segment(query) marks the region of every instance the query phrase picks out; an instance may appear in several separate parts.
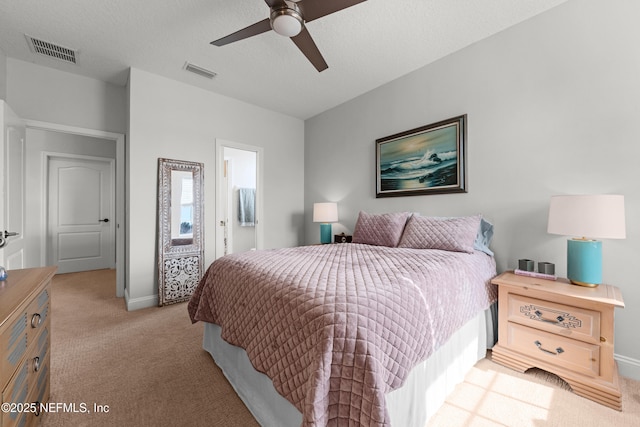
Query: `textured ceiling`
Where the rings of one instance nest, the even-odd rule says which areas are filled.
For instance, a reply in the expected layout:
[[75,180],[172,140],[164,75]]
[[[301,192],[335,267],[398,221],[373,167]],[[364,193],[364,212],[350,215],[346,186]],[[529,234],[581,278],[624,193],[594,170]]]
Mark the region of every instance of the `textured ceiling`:
[[[129,67],[137,68],[299,118],[306,119],[562,3],[567,0],[369,0],[309,23],[307,27],[330,68],[319,74],[291,41],[272,31],[222,47],[212,46],[210,42],[268,17],[269,10],[263,0],[176,0],[172,1],[138,0],[83,1],[79,0],[0,0],[0,48],[6,56],[94,78],[118,85],[126,85]],[[31,53],[24,34],[78,50],[78,65],[73,65]],[[218,74],[212,81],[187,72],[183,69],[186,62],[214,71]]]

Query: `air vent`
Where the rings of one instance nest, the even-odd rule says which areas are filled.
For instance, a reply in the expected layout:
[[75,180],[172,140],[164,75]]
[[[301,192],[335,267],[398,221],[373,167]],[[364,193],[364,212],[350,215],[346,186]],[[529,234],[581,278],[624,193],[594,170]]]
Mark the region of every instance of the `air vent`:
[[30,48],[32,52],[60,60],[66,62],[77,64],[77,55],[76,57],[77,50],[72,49],[55,44],[50,42],[44,41],[28,35],[24,35],[27,39]]
[[196,74],[202,77],[208,78],[209,79],[213,79],[217,74],[217,73],[195,65],[188,62],[186,62],[184,68],[185,70]]

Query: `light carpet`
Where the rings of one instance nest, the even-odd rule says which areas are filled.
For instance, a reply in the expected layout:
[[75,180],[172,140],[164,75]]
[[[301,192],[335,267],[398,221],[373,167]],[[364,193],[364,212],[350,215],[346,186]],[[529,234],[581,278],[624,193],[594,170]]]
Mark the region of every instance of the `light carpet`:
[[[208,354],[202,348],[203,324],[191,324],[187,311],[186,303],[127,312],[123,298],[115,298],[115,270],[100,270],[93,272],[74,273],[55,276],[52,283],[51,354],[51,385],[50,402],[85,404],[92,413],[63,412],[44,414],[42,426],[253,426],[257,424]],[[93,413],[94,404],[109,406],[109,413]]]
[[[55,275],[52,286],[51,365],[51,402],[74,404],[78,410],[83,402],[91,413],[75,412],[67,410],[43,415],[42,426],[257,426],[255,421],[211,358],[202,348],[203,324],[191,325],[185,303],[127,312],[123,298],[115,298],[115,273],[112,269],[92,272]],[[483,358],[471,371],[430,421],[427,427],[492,427],[613,426],[622,427],[640,426],[640,382],[621,377],[624,411],[618,412],[573,394],[565,383],[555,376],[539,370],[531,370],[523,375]],[[93,413],[94,404],[108,406],[108,413]]]

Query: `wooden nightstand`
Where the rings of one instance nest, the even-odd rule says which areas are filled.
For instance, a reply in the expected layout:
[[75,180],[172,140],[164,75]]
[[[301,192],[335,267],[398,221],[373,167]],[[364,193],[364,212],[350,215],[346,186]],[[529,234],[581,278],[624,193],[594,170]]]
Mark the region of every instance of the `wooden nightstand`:
[[617,410],[621,410],[621,394],[619,385],[617,365],[614,359],[614,308],[625,307],[620,290],[616,286],[602,285],[595,288],[589,288],[573,285],[563,278],[553,281],[517,275],[511,272],[505,272],[491,281],[499,287],[499,340],[492,352],[494,361],[521,372],[534,367],[556,374],[570,385],[575,393]]

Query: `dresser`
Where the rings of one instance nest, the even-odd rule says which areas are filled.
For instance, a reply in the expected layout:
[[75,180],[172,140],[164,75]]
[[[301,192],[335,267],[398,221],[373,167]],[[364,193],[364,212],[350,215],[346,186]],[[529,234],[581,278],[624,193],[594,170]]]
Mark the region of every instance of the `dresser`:
[[577,286],[564,279],[553,281],[517,275],[511,272],[505,272],[491,281],[499,287],[499,315],[498,342],[492,352],[492,358],[496,362],[522,372],[530,368],[536,367],[555,374],[567,382],[575,393],[617,410],[622,410],[617,364],[614,359],[614,308],[625,306],[618,287],[604,284],[594,288]]
[[0,345],[2,349],[2,356],[0,360],[0,379],[2,386],[2,408],[0,422],[1,427],[22,426],[32,426],[37,424],[39,414],[39,403],[48,401],[49,395],[50,324],[51,311],[50,298],[50,286],[51,280],[56,271],[56,267],[43,267],[8,271],[8,279],[0,283]]

